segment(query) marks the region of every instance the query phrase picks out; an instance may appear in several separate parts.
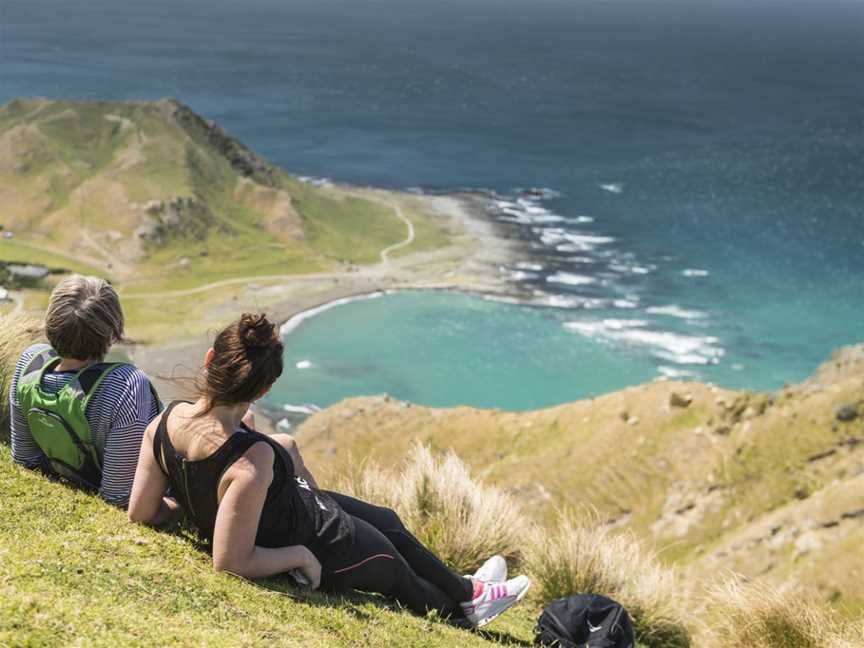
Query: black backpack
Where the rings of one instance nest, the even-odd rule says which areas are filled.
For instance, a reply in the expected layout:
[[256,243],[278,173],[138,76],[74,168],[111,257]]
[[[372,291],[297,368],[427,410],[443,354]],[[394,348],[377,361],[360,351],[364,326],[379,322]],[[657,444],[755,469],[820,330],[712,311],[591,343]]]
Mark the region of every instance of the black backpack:
[[635,644],[634,630],[628,613],[622,605],[604,596],[592,594],[580,594],[555,600],[546,607],[540,617],[536,628],[535,645],[559,648],[634,648]]

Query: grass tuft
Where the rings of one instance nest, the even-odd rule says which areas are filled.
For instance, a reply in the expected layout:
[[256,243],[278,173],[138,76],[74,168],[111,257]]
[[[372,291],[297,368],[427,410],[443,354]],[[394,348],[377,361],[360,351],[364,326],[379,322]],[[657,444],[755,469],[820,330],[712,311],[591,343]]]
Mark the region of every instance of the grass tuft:
[[9,444],[9,396],[8,391],[15,364],[23,350],[40,337],[40,329],[38,322],[27,316],[18,314],[3,316],[0,320],[0,442]]
[[499,553],[512,563],[518,563],[522,556],[526,527],[522,513],[513,499],[497,489],[487,486],[472,478],[466,465],[452,452],[436,458],[427,447],[418,444],[414,446],[399,474],[386,473],[375,465],[365,464],[338,484],[337,490],[361,499],[387,506],[397,511],[409,529],[447,564],[461,573],[472,572],[491,556]]
[[527,544],[526,567],[534,582],[537,595],[545,605],[555,599],[579,593],[602,594],[620,602],[628,609],[640,643],[653,648],[674,648],[691,646],[690,635],[683,616],[688,607],[686,593],[675,573],[662,565],[633,534],[617,532],[603,525],[597,511],[588,507],[560,514],[557,524],[553,529],[538,529]]
[[709,597],[709,608],[714,618],[712,648],[731,648],[741,646],[752,648],[852,648],[864,645],[864,625],[847,623],[813,597],[799,590],[782,591],[763,583],[745,582],[741,577],[731,576],[712,588]]

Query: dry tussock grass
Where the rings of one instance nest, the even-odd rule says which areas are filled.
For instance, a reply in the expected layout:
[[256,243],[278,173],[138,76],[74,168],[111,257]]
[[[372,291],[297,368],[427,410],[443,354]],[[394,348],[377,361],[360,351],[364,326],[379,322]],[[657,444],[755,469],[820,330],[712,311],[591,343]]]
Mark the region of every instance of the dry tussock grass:
[[30,344],[40,337],[40,329],[38,324],[34,319],[22,314],[0,316],[0,442],[8,443],[9,439],[8,418],[8,391],[11,378],[16,363],[22,351]]
[[413,447],[400,472],[390,473],[373,464],[360,465],[356,472],[344,478],[337,486],[337,490],[364,500],[393,508],[416,537],[453,568],[464,573],[472,572],[490,556],[500,554],[511,563],[518,563],[522,556],[527,525],[518,505],[513,498],[472,478],[466,465],[452,452],[436,458],[428,448],[418,444]]
[[602,594],[618,601],[627,608],[633,621],[640,643],[653,648],[690,646],[689,632],[684,620],[688,605],[688,597],[676,573],[660,564],[654,555],[633,534],[617,532],[603,525],[595,509],[585,507],[576,511],[560,513],[557,526],[551,530],[536,530],[528,544],[526,555],[526,568],[533,578],[538,595],[543,603],[579,592]]
[[780,590],[762,583],[746,582],[739,576],[731,576],[710,589],[707,607],[711,620],[709,641],[712,648],[737,648],[744,645],[750,648],[860,648],[864,643],[864,625],[845,622],[820,601],[800,590]]

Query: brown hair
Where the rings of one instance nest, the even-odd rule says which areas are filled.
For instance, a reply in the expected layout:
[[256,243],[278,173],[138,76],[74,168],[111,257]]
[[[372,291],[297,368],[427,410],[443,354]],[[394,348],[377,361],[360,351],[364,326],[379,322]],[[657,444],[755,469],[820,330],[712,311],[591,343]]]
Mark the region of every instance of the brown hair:
[[45,318],[45,331],[47,339],[59,356],[79,360],[86,360],[103,357],[114,343],[122,340],[124,332],[124,317],[116,290],[106,281],[96,277],[73,275],[59,282],[51,294]]
[[266,314],[250,314],[246,313],[219,333],[213,343],[214,356],[199,379],[197,386],[202,396],[209,400],[210,407],[217,405],[229,405],[253,401],[261,396],[281,375],[283,368],[283,345],[277,327],[267,319]]

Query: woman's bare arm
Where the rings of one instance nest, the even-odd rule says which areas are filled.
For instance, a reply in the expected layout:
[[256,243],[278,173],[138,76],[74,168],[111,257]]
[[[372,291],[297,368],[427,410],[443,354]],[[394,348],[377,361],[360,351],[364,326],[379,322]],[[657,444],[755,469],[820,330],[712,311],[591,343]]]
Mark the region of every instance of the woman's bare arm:
[[227,471],[220,486],[222,493],[217,514],[213,542],[213,556],[214,566],[217,571],[227,571],[249,578],[264,577],[299,569],[306,575],[314,590],[320,585],[321,567],[314,555],[304,546],[292,546],[277,548],[266,548],[255,545],[259,522],[268,490],[273,478],[273,449],[265,443],[256,443]]
[[140,452],[128,508],[128,516],[131,521],[155,526],[159,526],[177,521],[183,513],[176,501],[164,495],[167,488],[167,479],[156,462],[153,451],[153,438],[160,418],[159,417],[150,423],[145,431]]

